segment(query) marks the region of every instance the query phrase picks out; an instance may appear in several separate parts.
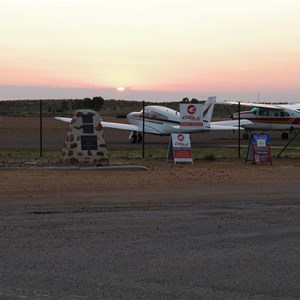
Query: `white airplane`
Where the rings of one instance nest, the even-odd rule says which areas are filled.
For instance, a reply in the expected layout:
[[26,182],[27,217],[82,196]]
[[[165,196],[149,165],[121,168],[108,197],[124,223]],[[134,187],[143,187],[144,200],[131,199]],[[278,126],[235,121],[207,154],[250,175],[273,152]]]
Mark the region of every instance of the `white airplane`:
[[[249,106],[254,107],[248,111],[241,111],[240,114],[241,127],[247,131],[243,134],[243,138],[248,139],[249,137],[248,132],[253,130],[270,131],[282,131],[281,138],[284,139],[288,139],[289,134],[294,134],[300,130],[300,103],[294,104],[272,104],[254,103],[240,102],[241,105],[245,106]],[[232,120],[238,120],[239,116],[238,111],[232,115]],[[226,101],[223,103],[234,104],[238,104],[239,102]],[[227,124],[229,124],[230,120]]]
[[[104,128],[110,128],[131,131],[129,138],[132,143],[141,142],[142,138],[143,126],[145,133],[160,135],[169,135],[172,133],[189,133],[204,132],[212,130],[236,130],[238,127],[229,125],[222,121],[218,122],[211,122],[214,106],[216,102],[216,97],[209,97],[203,105],[203,126],[196,126],[182,127],[180,124],[180,113],[172,109],[162,106],[155,105],[147,106],[139,112],[132,112],[127,115],[128,124],[102,121],[101,123]],[[55,117],[58,121],[71,122],[72,118],[60,117]],[[143,124],[143,114],[145,119]]]

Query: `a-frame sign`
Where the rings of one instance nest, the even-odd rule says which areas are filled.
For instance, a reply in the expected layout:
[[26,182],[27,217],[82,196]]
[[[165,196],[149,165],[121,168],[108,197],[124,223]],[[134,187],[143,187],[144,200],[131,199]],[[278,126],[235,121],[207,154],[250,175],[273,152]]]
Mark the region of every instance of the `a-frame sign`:
[[271,148],[269,135],[264,133],[259,133],[261,134],[251,134],[247,153],[246,162],[251,161],[255,163],[262,163],[267,162],[272,164],[271,155]]
[[172,133],[170,137],[169,145],[168,149],[167,158],[167,162],[171,161],[175,163],[180,162],[186,162],[193,163],[191,144],[190,140],[190,136],[189,134],[177,133]]

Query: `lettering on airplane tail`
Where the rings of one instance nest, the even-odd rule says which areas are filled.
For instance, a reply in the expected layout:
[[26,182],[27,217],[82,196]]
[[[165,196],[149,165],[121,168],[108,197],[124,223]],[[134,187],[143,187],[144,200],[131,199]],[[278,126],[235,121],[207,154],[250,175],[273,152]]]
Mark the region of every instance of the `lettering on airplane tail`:
[[194,105],[188,105],[187,108],[187,112],[192,115],[196,113],[197,109],[198,108]]
[[203,126],[203,104],[191,104],[181,103],[180,106],[180,125],[183,126]]

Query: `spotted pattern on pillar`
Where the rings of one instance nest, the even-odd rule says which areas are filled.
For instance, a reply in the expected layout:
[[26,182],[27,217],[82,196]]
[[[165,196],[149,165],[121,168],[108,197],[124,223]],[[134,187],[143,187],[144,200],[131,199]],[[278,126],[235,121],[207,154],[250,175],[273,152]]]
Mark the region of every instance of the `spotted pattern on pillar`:
[[109,165],[109,159],[107,147],[104,139],[103,128],[101,124],[101,119],[98,113],[92,110],[84,109],[76,111],[72,119],[66,136],[61,158],[62,162],[66,164],[86,164]]

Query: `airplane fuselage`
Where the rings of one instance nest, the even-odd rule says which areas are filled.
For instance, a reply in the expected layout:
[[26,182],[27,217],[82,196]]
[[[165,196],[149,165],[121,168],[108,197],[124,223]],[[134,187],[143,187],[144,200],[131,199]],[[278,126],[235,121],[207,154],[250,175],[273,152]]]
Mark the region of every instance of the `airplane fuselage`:
[[[251,109],[253,110],[240,112],[240,119],[247,119],[253,123],[242,126],[246,129],[255,130],[293,131],[292,130],[300,129],[300,112],[294,110],[286,109],[277,110],[273,109],[254,107],[256,108]],[[239,114],[234,112],[233,119],[239,119]]]
[[141,128],[143,127],[143,115],[144,117],[144,122],[145,132],[162,135],[168,135],[172,133],[183,132],[199,132],[209,130],[209,126],[205,126],[205,121],[203,126],[196,127],[188,127],[188,128],[180,126],[180,114],[179,112],[169,108],[160,106],[146,106],[145,111],[135,112],[130,112],[127,116],[128,123],[137,126]]

